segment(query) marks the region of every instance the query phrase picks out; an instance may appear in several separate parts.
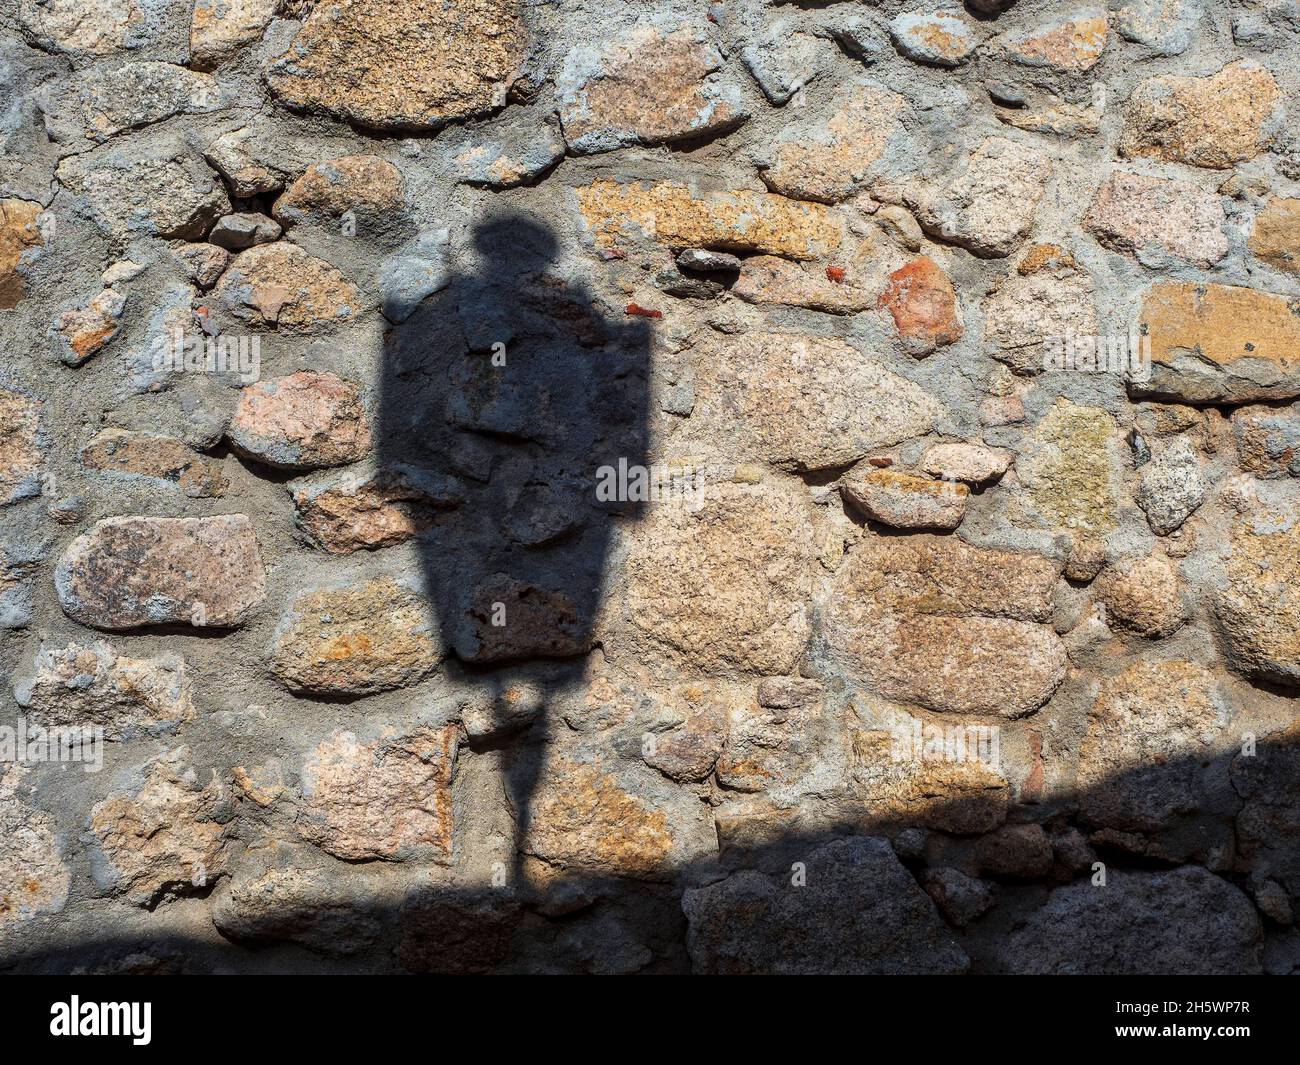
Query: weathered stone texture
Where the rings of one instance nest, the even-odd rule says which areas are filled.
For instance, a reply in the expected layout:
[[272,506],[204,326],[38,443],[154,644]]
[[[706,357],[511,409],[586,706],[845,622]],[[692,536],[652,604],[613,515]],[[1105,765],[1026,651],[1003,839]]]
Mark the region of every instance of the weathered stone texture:
[[129,517],[104,519],[69,545],[57,567],[55,581],[61,605],[69,617],[93,627],[111,630],[170,624],[225,628],[241,625],[265,596],[265,574],[258,541],[249,518],[242,514],[208,518],[165,518]]

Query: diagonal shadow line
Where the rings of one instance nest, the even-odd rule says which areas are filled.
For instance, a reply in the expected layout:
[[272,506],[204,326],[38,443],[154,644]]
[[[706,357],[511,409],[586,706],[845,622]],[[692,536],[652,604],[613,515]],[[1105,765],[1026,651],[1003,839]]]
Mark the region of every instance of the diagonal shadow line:
[[[242,972],[309,973],[423,972],[456,974],[609,970],[623,955],[623,944],[598,938],[615,912],[646,942],[655,957],[639,967],[644,972],[912,972],[928,933],[902,926],[877,954],[863,959],[845,933],[844,958],[818,955],[784,965],[763,938],[772,932],[759,923],[744,931],[753,909],[737,911],[736,929],[741,956],[769,954],[767,964],[717,957],[691,942],[682,908],[682,895],[691,885],[722,882],[742,871],[758,871],[780,892],[789,886],[792,861],[811,861],[809,875],[816,876],[818,850],[836,839],[888,838],[916,883],[923,883],[926,866],[965,870],[993,885],[998,901],[988,912],[964,924],[949,921],[945,931],[970,956],[972,973],[1231,974],[1259,972],[1265,947],[1285,957],[1287,928],[1257,917],[1255,940],[1238,953],[1232,969],[1211,948],[1223,912],[1189,912],[1180,900],[1130,912],[1106,924],[1095,911],[1071,926],[1068,910],[1043,922],[1048,889],[1079,891],[1094,872],[1059,858],[1035,880],[979,868],[979,837],[929,829],[926,854],[901,845],[904,830],[930,824],[969,824],[983,817],[983,800],[964,796],[941,799],[913,815],[883,814],[865,805],[860,813],[723,847],[721,861],[661,869],[655,882],[561,872],[559,887],[588,901],[570,912],[541,914],[538,899],[515,888],[420,886],[396,901],[355,895],[265,911],[260,929],[226,939],[171,930],[158,933],[103,929],[90,938],[54,945],[11,937],[0,971],[25,974]],[[1217,859],[1215,875],[1239,906],[1250,910],[1250,866],[1277,881],[1295,906],[1300,900],[1300,729],[1261,742],[1252,757],[1227,752],[1211,758],[1185,757],[1124,771],[1049,804],[1021,804],[1010,809],[1007,823],[1082,828],[1112,878],[1148,876],[1216,863],[1215,848],[1236,848],[1230,860]],[[886,889],[869,879],[837,894],[812,894],[795,921],[798,936],[836,935],[890,904]],[[1010,949],[1021,929],[1037,920],[1040,943],[1067,942],[1066,961],[1045,968],[1040,957]],[[1212,800],[1216,785],[1236,797],[1230,809]],[[339,863],[339,877],[363,877],[365,868]],[[1168,956],[1184,959],[1182,969],[1169,969]]]

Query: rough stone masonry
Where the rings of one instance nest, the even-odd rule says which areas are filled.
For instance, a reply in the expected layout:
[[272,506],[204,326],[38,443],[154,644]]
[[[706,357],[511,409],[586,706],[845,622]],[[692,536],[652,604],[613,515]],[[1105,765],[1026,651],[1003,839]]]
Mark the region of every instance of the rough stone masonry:
[[0,970],[101,972],[1300,973],[1300,4],[1293,0],[695,2],[639,0],[13,0],[0,11],[0,621]]

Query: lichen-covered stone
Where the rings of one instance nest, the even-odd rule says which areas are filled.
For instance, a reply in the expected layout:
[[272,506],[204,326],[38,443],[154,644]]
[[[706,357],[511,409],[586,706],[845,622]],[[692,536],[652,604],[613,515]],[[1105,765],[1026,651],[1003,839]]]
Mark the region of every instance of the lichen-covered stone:
[[1190,47],[1202,9],[1201,0],[1127,0],[1116,12],[1115,27],[1117,32],[1127,40],[1146,46],[1158,54],[1169,56],[1180,55]]
[[1267,147],[1282,95],[1272,75],[1258,64],[1242,61],[1230,64],[1211,76],[1190,76],[1161,75],[1142,82],[1129,99],[1120,150],[1127,157],[1146,157],[1221,170],[1254,157]]
[[55,322],[52,331],[61,349],[61,359],[67,365],[78,366],[90,359],[119,333],[126,298],[112,288],[104,290],[82,305],[63,312]]
[[219,177],[183,146],[174,142],[145,140],[121,146],[105,145],[101,150],[64,159],[57,172],[58,180],[87,204],[90,214],[105,234],[122,244],[141,235],[198,241],[217,218],[231,210],[231,204]]
[[69,616],[85,625],[108,630],[122,630],[152,625],[179,624],[225,628],[240,626],[265,596],[265,572],[256,535],[248,516],[236,514],[204,518],[117,517],[102,520],[68,546],[54,573],[60,605]]
[[371,437],[358,386],[329,373],[301,371],[285,377],[259,382],[244,389],[227,435],[238,453],[277,468],[299,470],[345,465],[363,458],[371,448]]
[[[645,777],[635,777],[641,785],[632,791],[628,779],[621,780],[601,764],[558,756],[548,759],[530,796],[513,795],[517,811],[525,800],[527,819],[522,828],[521,850],[569,873],[656,880],[670,878],[674,870],[717,849],[710,819],[706,821],[697,804],[676,798],[668,785],[652,784]],[[642,768],[641,772],[661,780],[660,776]]]
[[348,862],[372,859],[400,860],[426,853],[441,861],[449,860],[452,850],[452,817],[451,782],[459,739],[456,725],[401,735],[385,736],[371,743],[363,743],[350,731],[338,730],[316,747],[306,759],[302,775],[303,798],[298,810],[297,829],[304,838]]
[[1082,539],[1101,540],[1118,525],[1119,489],[1118,459],[1119,431],[1112,416],[1100,408],[1082,406],[1060,399],[1041,420],[1016,464],[1026,491],[1026,502],[1037,521]]
[[1179,437],[1160,448],[1152,459],[1141,468],[1136,501],[1145,513],[1151,530],[1158,535],[1164,536],[1176,531],[1203,502],[1209,487],[1200,462],[1190,442],[1185,437]]
[[183,746],[154,760],[145,768],[141,785],[109,796],[92,806],[88,825],[98,853],[94,869],[98,886],[115,895],[124,895],[136,905],[151,908],[166,897],[207,893],[218,878],[226,872],[232,833],[232,796],[229,787],[214,774],[205,782],[190,761],[191,751]]
[[443,650],[423,595],[407,581],[400,583],[386,576],[365,583],[307,591],[297,597],[279,621],[273,639],[270,666],[273,675],[293,691],[322,694],[363,695],[414,684],[431,674],[443,659]]
[[92,4],[82,0],[21,0],[15,5],[18,21],[42,46],[78,57],[99,57],[154,44],[166,29],[169,19],[178,16],[176,0],[96,0]]
[[39,494],[41,490],[40,476],[44,463],[46,441],[41,424],[42,403],[32,397],[16,391],[0,389],[0,507]]
[[816,259],[836,250],[843,239],[843,222],[824,206],[746,190],[695,193],[686,185],[670,182],[620,182],[602,179],[575,190],[579,209],[598,246],[609,249],[641,237],[675,249],[700,248],[767,253],[797,259]]
[[867,518],[898,528],[954,529],[958,526],[964,516],[969,489],[965,484],[945,481],[936,481],[890,470],[872,470],[864,475],[843,482],[840,493]]
[[989,832],[1005,822],[1012,800],[1011,787],[1002,769],[994,760],[979,758],[979,751],[969,751],[963,760],[924,756],[924,750],[900,751],[899,737],[890,731],[874,730],[853,730],[851,740],[853,799],[861,803],[868,822],[920,826],[955,835],[969,835]]
[[40,725],[73,728],[102,727],[110,740],[183,724],[194,716],[193,683],[183,658],[172,651],[156,658],[130,658],[102,642],[87,645],[70,644],[60,649],[42,648],[37,654],[32,675],[15,683],[15,699]]
[[350,3],[314,5],[286,52],[267,63],[266,82],[279,102],[294,109],[324,113],[376,129],[426,129],[487,113],[503,105],[523,58],[526,36],[518,0],[467,0],[453,8],[432,0],[354,0]]

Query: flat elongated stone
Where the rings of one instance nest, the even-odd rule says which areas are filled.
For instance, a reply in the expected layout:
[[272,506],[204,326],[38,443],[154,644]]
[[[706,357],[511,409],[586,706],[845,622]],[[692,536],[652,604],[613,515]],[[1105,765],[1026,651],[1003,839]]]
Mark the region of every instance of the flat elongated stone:
[[225,628],[239,626],[265,597],[265,572],[257,539],[247,516],[237,514],[206,518],[119,517],[100,520],[91,531],[73,540],[56,568],[55,583],[62,609],[73,619],[96,628],[118,630],[152,625],[179,624]]
[[268,86],[280,103],[295,109],[326,113],[361,125],[382,129],[436,128],[447,123],[489,112],[503,105],[523,57],[526,35],[518,0],[465,0],[452,7],[435,0],[354,0],[350,3],[315,5],[285,53],[269,61],[265,73]]
[[79,453],[81,464],[86,468],[125,478],[136,478],[176,485],[189,497],[218,497],[225,494],[229,483],[220,465],[196,453],[178,438],[107,428],[95,436]]
[[124,131],[143,127],[182,114],[200,114],[221,109],[227,102],[217,81],[211,77],[170,63],[135,62],[108,69],[91,68],[78,74],[45,103],[45,125],[52,139],[69,143],[75,148],[84,147],[85,142],[100,143]]
[[1300,301],[1252,289],[1225,285],[1172,282],[1151,286],[1142,304],[1138,328],[1149,338],[1152,367],[1150,381],[1131,383],[1134,394],[1159,396],[1191,403],[1238,402],[1289,398],[1300,394]]
[[686,185],[670,182],[621,182],[601,180],[575,190],[580,211],[599,247],[608,248],[641,237],[675,249],[700,248],[773,254],[796,259],[817,259],[837,249],[843,238],[843,222],[824,206],[791,200],[778,195],[741,190],[727,192],[695,193]]
[[887,369],[882,362],[839,339],[755,331],[728,337],[709,332],[697,336],[691,350],[696,366],[695,404],[689,434],[699,434],[739,462],[763,461],[790,470],[814,470],[846,465],[864,457],[869,451],[928,433],[942,412],[938,403],[920,387]]
[[965,484],[932,480],[890,470],[873,470],[859,478],[852,479],[842,484],[841,493],[866,517],[897,528],[924,528],[953,529],[959,525],[964,515],[969,490]]
[[1076,73],[1091,69],[1100,59],[1108,39],[1108,19],[1105,11],[1093,8],[1034,25],[1026,29],[1009,32],[994,40],[993,46],[1002,48],[1011,60],[1026,66],[1047,68],[1051,70]]

